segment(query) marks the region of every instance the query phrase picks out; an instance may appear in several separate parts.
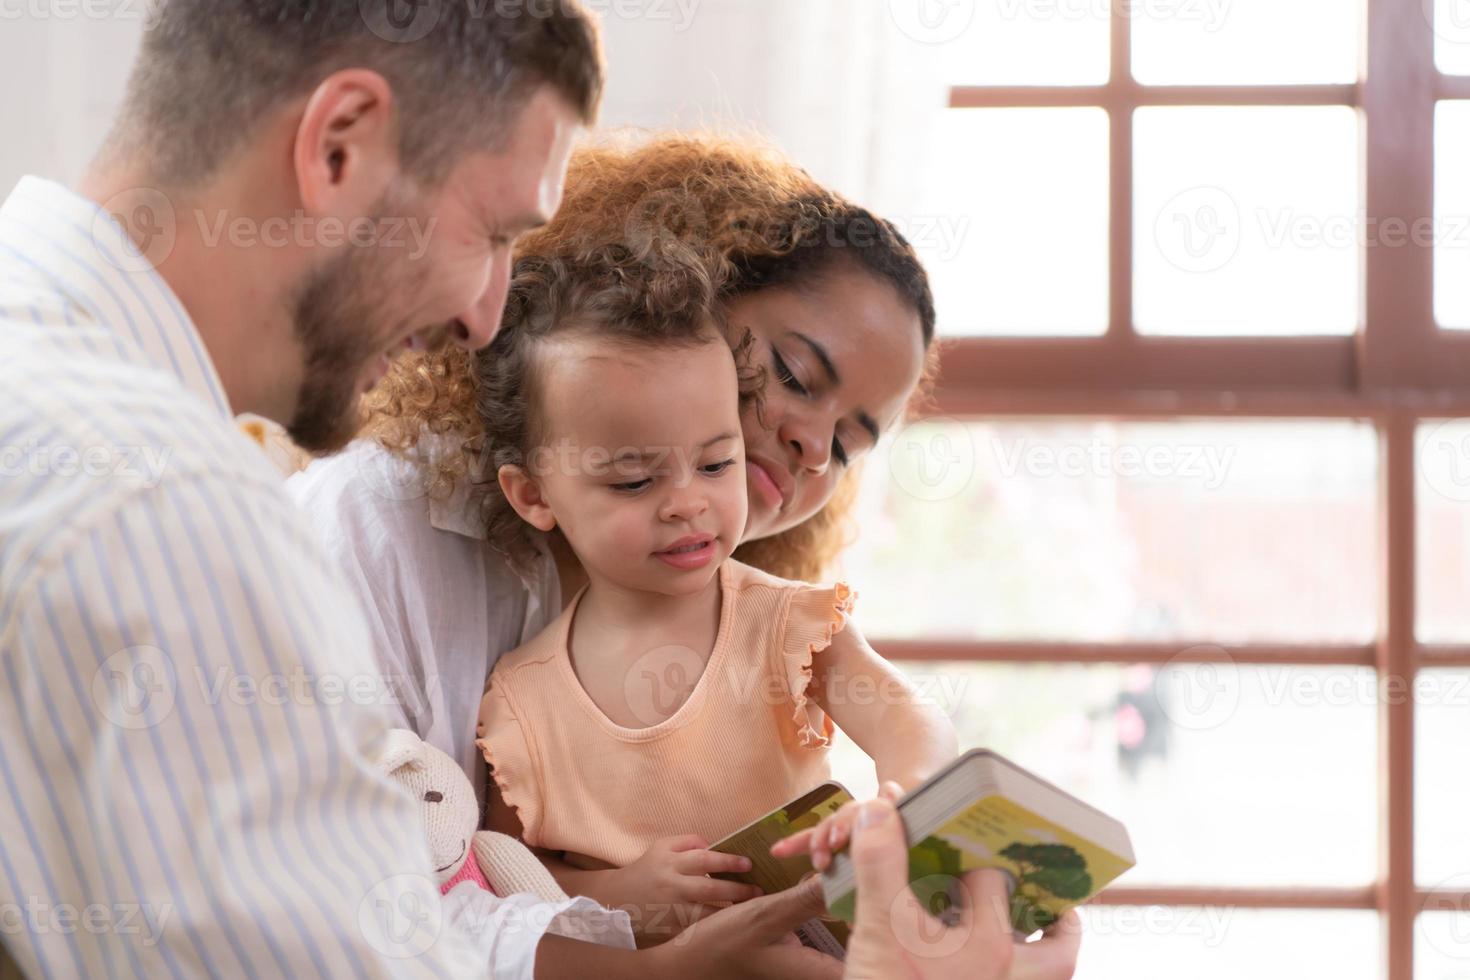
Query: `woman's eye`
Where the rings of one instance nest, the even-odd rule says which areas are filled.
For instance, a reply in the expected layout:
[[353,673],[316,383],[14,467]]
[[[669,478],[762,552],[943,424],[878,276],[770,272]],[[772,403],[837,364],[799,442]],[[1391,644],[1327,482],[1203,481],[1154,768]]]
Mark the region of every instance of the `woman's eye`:
[[808,390],[795,376],[786,363],[777,349],[773,345],[772,350],[775,373],[778,381],[789,389],[803,397],[808,394]]
[[623,493],[635,493],[647,487],[652,481],[646,478],[642,480],[624,483],[610,485],[612,490]]
[[834,437],[832,445],[832,454],[838,461],[840,465],[845,466],[849,465],[849,455],[841,443],[840,439]]
[[712,476],[717,476],[724,472],[734,465],[734,460],[732,459],[702,466],[701,470],[705,475]]

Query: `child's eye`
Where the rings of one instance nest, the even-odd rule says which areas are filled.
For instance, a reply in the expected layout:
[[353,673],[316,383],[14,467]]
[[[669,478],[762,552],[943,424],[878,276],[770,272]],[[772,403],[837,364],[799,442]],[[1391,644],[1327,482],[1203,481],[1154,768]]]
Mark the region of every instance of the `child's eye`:
[[625,483],[614,484],[610,485],[611,489],[617,492],[624,493],[637,493],[651,484],[652,480],[646,478],[642,480]]
[[735,462],[732,458],[721,462],[709,464],[701,467],[701,472],[708,476],[717,476],[729,469]]
[[840,439],[834,437],[832,447],[833,456],[837,459],[840,465],[845,466],[849,465],[849,455],[841,443]]

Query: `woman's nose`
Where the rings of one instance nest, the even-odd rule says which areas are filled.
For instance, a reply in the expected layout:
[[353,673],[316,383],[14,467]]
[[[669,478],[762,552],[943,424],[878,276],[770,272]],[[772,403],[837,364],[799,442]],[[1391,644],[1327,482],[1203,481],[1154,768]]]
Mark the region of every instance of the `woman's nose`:
[[782,426],[780,434],[783,442],[793,454],[798,464],[803,468],[818,476],[826,474],[831,462],[831,437],[822,435],[820,426],[797,423],[792,419]]

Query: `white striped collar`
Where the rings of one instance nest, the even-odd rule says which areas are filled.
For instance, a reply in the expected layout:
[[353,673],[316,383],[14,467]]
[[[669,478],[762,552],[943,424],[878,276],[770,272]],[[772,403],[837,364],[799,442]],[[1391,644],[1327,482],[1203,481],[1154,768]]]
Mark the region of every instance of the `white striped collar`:
[[233,415],[220,378],[198,331],[176,294],[138,251],[122,226],[97,204],[52,181],[25,176],[0,207],[0,257],[9,267],[35,277],[38,286],[61,292],[97,326],[111,331],[140,349],[151,363],[170,373],[227,420]]

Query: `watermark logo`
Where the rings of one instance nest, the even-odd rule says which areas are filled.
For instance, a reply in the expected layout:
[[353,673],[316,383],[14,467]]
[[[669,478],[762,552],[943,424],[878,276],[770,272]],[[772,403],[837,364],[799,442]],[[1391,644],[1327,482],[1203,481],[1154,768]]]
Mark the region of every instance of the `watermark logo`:
[[624,696],[629,712],[645,727],[651,727],[667,719],[687,701],[705,670],[706,660],[693,649],[682,645],[673,644],[654,648],[637,659],[625,675]]
[[710,242],[708,218],[699,199],[690,193],[669,189],[652,192],[642,197],[630,211],[625,228],[625,239],[634,253],[652,261],[660,260],[682,245],[698,245]]
[[956,40],[969,30],[976,16],[976,0],[889,0],[890,15],[901,32],[912,40],[925,44],[944,44]]
[[442,0],[359,0],[359,10],[365,24],[379,38],[392,43],[410,43],[423,39],[437,26],[442,12]]
[[1169,263],[1186,272],[1201,274],[1217,271],[1227,265],[1237,254],[1242,241],[1242,224],[1239,206],[1230,195],[1218,187],[1206,186],[1188,189],[1172,197],[1157,214],[1154,229],[1156,246]]
[[94,217],[91,230],[94,245],[106,261],[125,272],[136,273],[158,266],[170,256],[177,242],[177,218],[172,202],[162,192],[152,188],[141,187],[124,190],[108,199]]
[[1418,920],[1421,935],[1437,952],[1452,959],[1463,960],[1470,959],[1470,873],[1462,873],[1439,883],[1433,888],[1423,907],[1424,914]]
[[443,927],[443,912],[438,889],[430,879],[422,875],[402,874],[385,879],[374,886],[361,901],[358,908],[358,924],[362,935],[375,950],[387,957],[401,959],[417,957],[428,951],[438,939]]
[[962,879],[948,874],[933,874],[912,881],[909,890],[901,890],[890,905],[890,928],[904,949],[913,956],[923,959],[949,959],[962,953],[969,942],[977,914],[974,910],[968,918],[961,912],[975,900]]
[[889,448],[888,460],[891,477],[897,485],[910,495],[922,501],[935,502],[953,499],[967,490],[974,477],[976,466],[976,448],[970,428],[952,419],[937,417],[907,426],[896,434]]
[[113,724],[128,730],[143,730],[159,724],[171,715],[177,698],[178,678],[172,661],[162,650],[151,646],[137,646],[116,652],[107,658],[94,672],[91,683],[91,692],[95,707]]
[[1234,660],[1224,648],[1204,644],[1181,651],[1159,670],[1154,679],[1156,697],[1167,718],[1178,727],[1194,731],[1204,731],[1218,728],[1233,718],[1241,699],[1241,679]]
[[1449,500],[1461,503],[1470,502],[1470,426],[1462,421],[1447,421],[1438,425],[1427,434],[1420,448],[1419,464],[1425,480],[1434,491]]
[[1420,11],[1431,27],[1434,34],[1440,39],[1451,44],[1460,45],[1470,45],[1470,0],[1420,0]]

